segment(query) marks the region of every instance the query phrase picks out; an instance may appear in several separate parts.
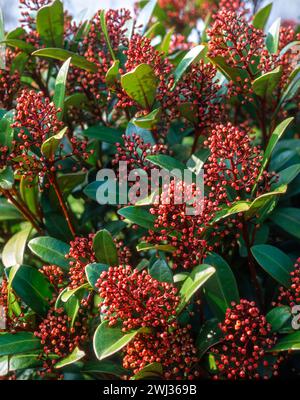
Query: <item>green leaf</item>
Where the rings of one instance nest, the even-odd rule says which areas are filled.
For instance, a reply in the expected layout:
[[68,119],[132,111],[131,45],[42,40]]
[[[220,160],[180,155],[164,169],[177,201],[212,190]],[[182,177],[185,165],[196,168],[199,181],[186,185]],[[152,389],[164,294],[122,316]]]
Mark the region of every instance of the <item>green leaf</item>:
[[48,159],[54,159],[55,155],[56,152],[68,128],[66,127],[65,127],[58,133],[52,136],[45,140],[41,147],[42,154]]
[[229,206],[223,206],[221,210],[216,212],[215,216],[212,222],[214,223],[219,221],[229,216],[239,213],[243,213],[249,210],[250,206],[250,203],[245,201],[238,201]]
[[265,207],[264,206],[270,202],[270,200],[274,199],[279,195],[281,195],[285,193],[287,189],[287,185],[282,185],[278,187],[273,191],[268,193],[266,193],[256,198],[251,204],[248,211],[246,211],[245,215],[246,219],[250,219],[251,218],[261,210]]
[[[1,356],[0,359],[0,377],[3,377],[7,375],[9,371],[9,357],[7,356]],[[0,14],[1,12],[1,7],[0,9]]]
[[268,4],[262,8],[254,15],[252,23],[255,28],[258,29],[264,30],[265,27],[271,12],[273,4],[271,3]]
[[258,263],[265,271],[277,281],[285,287],[289,287],[291,283],[291,279],[290,274],[294,269],[293,264],[290,258],[284,253],[280,250],[273,246],[269,245],[262,244],[260,245],[256,245],[251,248],[251,252]]
[[94,351],[98,359],[102,360],[116,353],[129,343],[137,334],[139,330],[132,331],[124,334],[119,326],[109,327],[109,321],[103,321],[98,327],[95,332],[93,340]]
[[226,310],[231,307],[231,302],[239,303],[239,295],[236,280],[234,275],[230,267],[227,263],[222,257],[215,253],[211,253],[206,257],[205,262],[215,268],[215,274],[207,281],[203,290],[206,299],[211,309],[217,318],[223,320]]
[[13,138],[13,134],[14,130],[11,126],[14,120],[14,111],[8,111],[10,112],[5,112],[3,116],[0,120],[0,144],[3,146],[7,146],[10,150],[11,148]]
[[154,10],[157,3],[157,0],[149,0],[143,8],[139,13],[135,24],[137,31],[142,36],[145,32],[152,15]]
[[232,80],[235,81],[239,78],[241,78],[245,77],[246,72],[241,70],[237,68],[233,68],[229,66],[224,58],[220,56],[216,56],[218,57],[211,58],[210,60],[215,66],[228,80]]
[[5,190],[10,190],[12,187],[14,183],[14,173],[11,167],[6,167],[1,171],[0,172],[0,187]]
[[281,24],[281,18],[277,18],[273,23],[270,28],[267,34],[266,42],[266,46],[268,50],[271,54],[273,54],[277,53],[279,45],[280,28]]
[[100,18],[101,28],[104,34],[105,39],[110,53],[113,60],[116,61],[116,57],[112,48],[108,32],[106,22],[106,14],[105,10],[101,10],[100,14]]
[[75,347],[71,354],[70,354],[65,358],[55,364],[55,368],[58,369],[62,368],[66,366],[74,363],[78,361],[84,357],[85,356],[85,352],[81,350],[77,347]]
[[170,268],[167,263],[164,259],[161,258],[157,260],[150,266],[149,270],[149,274],[155,279],[161,282],[167,282],[172,283],[173,281],[173,274]]
[[[288,126],[294,119],[293,117],[286,119],[279,124],[275,129],[272,134],[266,149],[263,159],[260,172],[258,176],[257,181],[259,180],[263,173],[269,161],[275,147],[279,140],[282,136]],[[256,185],[255,185],[252,192],[254,192]]]
[[17,295],[34,311],[40,315],[45,315],[50,307],[49,301],[52,299],[53,289],[47,278],[35,268],[27,265],[21,265],[17,270],[14,277],[12,282],[12,286]]
[[31,54],[34,50],[35,52],[35,47],[31,44],[19,39],[8,39],[0,41],[0,44],[5,44],[11,47],[19,49],[28,54]]
[[85,267],[85,271],[89,284],[96,290],[98,290],[95,285],[100,276],[103,271],[107,271],[110,265],[97,263],[91,263],[93,264],[89,264]]
[[113,239],[111,235],[107,230],[104,229],[97,232],[93,240],[93,248],[95,252],[96,258],[99,262],[110,266],[114,266],[118,265],[118,254],[116,246]]
[[0,356],[7,355],[11,355],[40,349],[41,347],[40,339],[35,337],[33,333],[29,332],[17,332],[13,334],[9,333],[5,333],[0,335]]
[[118,214],[127,219],[131,222],[140,226],[147,229],[154,229],[154,223],[156,219],[156,217],[141,207],[132,206],[128,206],[118,210]]
[[219,321],[216,319],[210,319],[205,322],[201,327],[200,331],[196,340],[196,346],[198,350],[198,357],[200,358],[206,353],[208,349],[218,343],[222,340],[222,333],[219,327],[218,326]]
[[59,48],[63,46],[64,24],[64,16],[63,5],[60,0],[56,0],[49,5],[46,5],[40,8],[37,13],[36,20],[37,31],[46,46],[55,47]]
[[60,69],[57,76],[55,86],[53,101],[57,109],[61,109],[63,111],[60,111],[57,115],[60,120],[62,119],[63,114],[64,104],[66,89],[67,77],[71,60],[71,57],[64,62],[64,63]]
[[174,28],[171,28],[166,34],[160,46],[160,51],[161,51],[167,56],[169,52],[170,48],[170,47],[172,36],[174,32]]
[[15,371],[23,369],[34,368],[42,365],[42,361],[38,358],[38,353],[26,353],[24,354],[18,354],[11,357],[9,361],[9,370],[11,371]]
[[280,332],[280,330],[291,318],[291,311],[290,307],[286,306],[282,306],[280,307],[276,307],[269,311],[267,315],[266,316],[267,322],[271,324],[273,333],[274,332]]
[[276,188],[282,185],[287,185],[293,181],[298,175],[300,172],[300,164],[295,164],[283,170],[278,173],[279,177],[277,182],[273,185],[273,188]]
[[163,369],[161,364],[156,362],[154,362],[152,363],[147,365],[143,368],[137,373],[132,377],[129,379],[134,380],[152,379],[162,377],[163,373]]
[[131,71],[121,76],[121,84],[127,95],[140,105],[142,108],[150,111],[154,103],[156,95],[157,82],[157,78],[151,66],[147,64],[140,64],[135,68]]
[[181,297],[181,301],[177,309],[177,312],[180,313],[185,307],[191,298],[204,283],[216,272],[215,268],[205,264],[203,264],[194,268],[192,272],[188,276],[185,280],[180,290],[179,294]]
[[111,143],[109,144],[123,143],[123,139],[122,136],[124,133],[123,131],[118,129],[102,126],[98,125],[100,126],[92,126],[88,128],[82,132],[83,135],[89,138],[96,139],[102,142]]
[[22,214],[11,204],[7,202],[7,200],[3,198],[0,198],[0,221],[18,220],[22,220],[23,218]]
[[82,371],[88,373],[105,374],[112,375],[120,377],[128,374],[128,370],[120,366],[114,362],[107,360],[99,362],[100,361],[88,361],[83,367]]
[[255,93],[256,94],[262,98],[271,99],[274,91],[278,85],[279,82],[282,75],[282,67],[280,66],[275,69],[274,70],[263,75],[262,75],[253,81],[252,86],[253,89]]
[[39,197],[38,176],[34,177],[33,176],[33,180],[31,180],[32,177],[22,176],[20,182],[20,192],[22,199],[28,207],[30,211],[34,214],[37,214],[39,210]]
[[172,157],[168,155],[160,154],[158,155],[151,155],[146,157],[147,160],[151,162],[151,163],[160,167],[170,172],[172,172],[172,174],[180,179],[183,179],[184,175],[184,171],[186,171],[186,167],[183,163]]
[[65,256],[69,253],[70,249],[69,245],[57,239],[47,236],[42,237],[38,237],[31,240],[28,245],[31,251],[40,258],[47,263],[52,264],[54,263],[59,266],[66,270],[70,269],[69,268],[69,262]]
[[152,244],[144,242],[137,244],[137,251],[141,252],[142,251],[152,250],[168,252],[173,253],[175,250],[176,252],[176,247],[166,244]]
[[300,332],[296,332],[285,336],[283,338],[279,339],[275,346],[268,350],[268,352],[276,352],[292,350],[300,350]]
[[295,237],[299,239],[300,239],[300,209],[296,208],[288,207],[284,207],[277,209],[271,214],[270,219],[278,226],[286,232]]
[[160,119],[161,109],[159,108],[154,110],[148,114],[138,118],[134,118],[131,120],[133,124],[141,128],[150,130],[156,127]]
[[119,60],[115,60],[112,65],[108,70],[106,74],[105,81],[108,87],[114,86],[117,81],[119,80],[120,76],[119,70],[120,68],[120,62]]
[[2,261],[3,265],[7,268],[16,265],[21,265],[23,262],[24,252],[26,245],[26,243],[32,229],[30,223],[28,226],[15,234],[7,241],[3,249],[2,254]]
[[32,52],[32,55],[38,57],[42,57],[60,60],[65,61],[71,58],[71,64],[76,67],[89,71],[93,72],[97,72],[97,67],[94,63],[90,62],[84,57],[67,50],[54,48],[43,48],[45,49],[40,49]]
[[88,284],[86,283],[80,286],[70,290],[67,287],[67,290],[64,290],[62,294],[61,292],[60,300],[65,303],[68,302],[71,297],[75,294],[81,291],[86,291],[84,290],[88,288]]
[[183,75],[189,67],[191,65],[196,62],[200,60],[200,59],[204,54],[207,48],[203,45],[199,45],[194,47],[183,57],[183,58],[180,62],[175,70],[174,75],[174,83],[172,89],[173,91],[180,80]]

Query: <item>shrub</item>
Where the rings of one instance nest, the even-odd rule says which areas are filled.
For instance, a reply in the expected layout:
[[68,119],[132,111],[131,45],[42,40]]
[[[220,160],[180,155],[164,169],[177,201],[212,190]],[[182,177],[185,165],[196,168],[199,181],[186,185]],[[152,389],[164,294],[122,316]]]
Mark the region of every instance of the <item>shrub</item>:
[[[75,22],[59,0],[20,0],[22,12],[20,27],[6,34],[0,20],[0,34],[5,51],[0,72],[0,228],[1,232],[0,351],[0,369],[3,379],[195,379],[265,379],[274,376],[299,374],[300,333],[298,329],[300,212],[299,207],[300,166],[298,129],[299,79],[299,30],[296,24],[274,22],[270,29],[265,29],[272,5],[257,10],[257,2],[227,1],[144,1],[136,5],[136,16],[125,10],[99,10],[91,20]],[[120,183],[129,174],[125,189]],[[103,178],[103,171],[113,173]],[[188,170],[191,180],[184,179]]]

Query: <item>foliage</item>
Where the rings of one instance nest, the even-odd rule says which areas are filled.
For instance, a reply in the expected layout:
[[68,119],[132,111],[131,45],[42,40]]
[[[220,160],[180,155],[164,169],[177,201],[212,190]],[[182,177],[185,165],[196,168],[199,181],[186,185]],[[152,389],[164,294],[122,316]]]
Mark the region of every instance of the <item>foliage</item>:
[[[0,323],[0,356],[2,379],[134,379],[255,379],[276,376],[288,365],[290,374],[299,375],[300,332],[293,321],[293,306],[300,303],[300,209],[299,202],[300,142],[298,138],[299,68],[295,47],[299,46],[299,27],[276,21],[267,29],[271,5],[255,11],[250,2],[232,1],[149,0],[139,2],[132,17],[127,9],[100,11],[90,20],[75,22],[59,0],[21,0],[22,15],[19,28],[5,33],[0,20],[0,44],[5,47],[5,63],[0,70],[0,198],[1,276],[0,307],[5,317]],[[148,174],[158,167],[166,171],[177,171],[163,191],[141,197],[134,205],[108,182],[96,180],[97,171],[109,167],[120,177],[119,161],[125,161],[129,172],[139,169]],[[194,181],[200,169],[204,171],[204,190],[200,213],[190,215],[187,210],[197,190]],[[106,186],[115,203],[99,204],[98,195]],[[191,184],[177,179],[185,169],[193,172]],[[178,205],[178,193],[187,192],[191,196]],[[130,195],[135,186],[130,182],[127,189]]]

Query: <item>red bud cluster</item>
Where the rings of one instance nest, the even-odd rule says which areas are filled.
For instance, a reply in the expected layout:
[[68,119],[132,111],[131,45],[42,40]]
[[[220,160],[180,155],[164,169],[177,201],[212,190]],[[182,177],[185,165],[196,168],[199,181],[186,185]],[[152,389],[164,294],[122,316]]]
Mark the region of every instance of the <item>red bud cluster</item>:
[[177,327],[173,330],[153,333],[154,334],[139,334],[126,346],[123,361],[123,367],[130,369],[136,374],[147,365],[156,362],[162,364],[165,379],[174,379],[176,380],[187,379],[191,380],[199,376],[199,372],[195,368],[198,361],[197,350],[191,337],[189,331],[189,327],[183,328]]
[[124,331],[142,327],[165,327],[171,325],[176,315],[176,308],[179,302],[179,298],[177,295],[177,290],[172,284],[164,282],[160,282],[151,277],[145,270],[141,272],[128,266],[111,267],[100,275],[96,285],[99,289],[99,294],[102,299],[101,308],[105,314],[105,319],[109,320],[109,325],[112,326],[121,320]]
[[[268,368],[273,375],[278,375],[277,371],[281,358],[277,358],[273,364],[269,363],[266,351],[270,350],[275,344],[277,339],[276,335],[272,333],[271,326],[266,320],[265,316],[262,315],[254,302],[242,299],[239,304],[232,303],[232,308],[227,309],[224,321],[220,324],[220,328],[225,337],[222,342],[211,349],[215,357],[218,372],[215,378],[239,379],[260,379],[260,375],[259,368]],[[263,378],[268,377],[267,372]]]

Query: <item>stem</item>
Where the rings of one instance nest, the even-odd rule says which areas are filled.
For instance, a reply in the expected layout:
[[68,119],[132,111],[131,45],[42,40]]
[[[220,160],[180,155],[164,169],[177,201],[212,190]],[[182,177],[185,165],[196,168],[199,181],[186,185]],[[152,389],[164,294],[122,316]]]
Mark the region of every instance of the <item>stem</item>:
[[74,227],[72,222],[71,217],[68,210],[64,200],[63,197],[62,193],[57,182],[56,177],[54,174],[51,174],[50,177],[50,181],[52,184],[58,199],[59,203],[67,222],[71,233],[74,238],[76,235],[76,231]]
[[43,230],[40,227],[38,223],[35,219],[34,215],[30,212],[31,211],[24,206],[24,205],[19,203],[13,196],[9,191],[10,190],[5,190],[1,189],[1,193],[20,211],[23,215],[32,225],[35,228],[39,234],[43,234]]
[[195,128],[195,135],[193,145],[191,151],[191,155],[195,153],[197,146],[199,138],[201,134],[201,130]]
[[242,230],[243,238],[244,240],[246,245],[248,258],[248,264],[252,282],[254,284],[257,297],[261,305],[263,306],[263,297],[262,293],[257,277],[255,265],[255,260],[251,252],[251,245],[250,241],[248,228],[245,219],[243,219],[243,232]]

